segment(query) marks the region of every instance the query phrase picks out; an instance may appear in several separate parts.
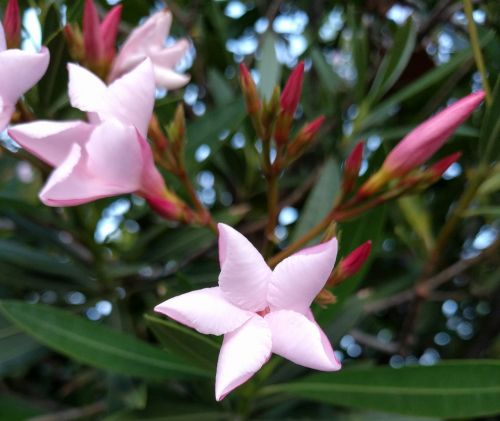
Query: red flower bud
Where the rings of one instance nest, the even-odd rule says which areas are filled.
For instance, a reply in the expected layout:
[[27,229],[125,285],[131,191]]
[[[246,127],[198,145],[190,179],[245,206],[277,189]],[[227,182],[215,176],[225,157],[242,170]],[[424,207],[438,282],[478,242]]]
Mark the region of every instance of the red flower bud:
[[290,75],[284,88],[280,99],[281,107],[283,112],[293,117],[298,105],[300,98],[302,90],[302,86],[304,77],[304,63],[302,60],[293,70]]
[[344,167],[344,174],[342,188],[344,194],[349,193],[352,189],[358,177],[362,161],[364,145],[365,144],[361,141],[354,147],[345,162]]
[[7,48],[19,48],[20,44],[21,24],[21,20],[19,7],[18,0],[9,0],[6,7],[4,15],[3,25],[5,37]]
[[102,58],[104,50],[103,45],[103,41],[100,29],[100,21],[98,13],[93,1],[94,0],[86,0],[83,13],[83,30],[86,59],[91,62],[97,62]]
[[361,268],[367,259],[370,253],[371,249],[371,241],[367,241],[353,251],[346,257],[342,259],[330,278],[325,285],[330,286],[336,285],[357,273]]
[[122,5],[117,5],[110,10],[104,18],[101,24],[100,29],[102,35],[103,51],[106,58],[111,61],[114,58],[116,50],[116,40],[118,29],[121,19]]
[[325,119],[323,115],[310,122],[305,124],[298,133],[291,144],[288,147],[288,155],[292,157],[296,156],[302,152],[305,147],[307,147],[310,142],[312,142],[315,137],[319,131]]
[[434,179],[439,179],[447,169],[461,157],[462,153],[460,152],[456,152],[443,158],[432,165],[426,172],[430,173]]
[[248,69],[243,62],[240,65],[240,82],[241,86],[244,96],[247,110],[249,114],[253,114],[257,113],[260,109],[261,105],[259,97],[257,91],[255,83]]

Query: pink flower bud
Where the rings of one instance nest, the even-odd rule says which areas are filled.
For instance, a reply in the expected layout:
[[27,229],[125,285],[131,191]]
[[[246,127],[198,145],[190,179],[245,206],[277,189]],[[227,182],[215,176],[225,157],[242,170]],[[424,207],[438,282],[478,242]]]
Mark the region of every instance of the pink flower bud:
[[345,194],[349,193],[352,189],[358,177],[362,161],[364,144],[362,141],[355,146],[346,160],[344,166],[344,176],[342,185],[342,189]]
[[304,77],[304,63],[302,60],[294,69],[291,73],[283,90],[280,101],[281,105],[282,111],[286,114],[293,116],[297,108],[300,98],[302,90],[302,86]]
[[102,36],[101,36],[99,15],[95,6],[92,0],[86,0],[83,13],[83,30],[86,59],[91,62],[98,62],[103,56],[104,49]]
[[426,172],[431,173],[432,177],[436,179],[440,178],[447,169],[461,157],[462,153],[460,152],[456,152],[443,158],[432,165]]
[[118,29],[121,19],[122,5],[117,5],[110,10],[107,14],[103,20],[101,24],[100,29],[102,35],[103,43],[103,51],[106,58],[111,61],[114,57],[116,52],[116,40]]
[[19,48],[20,44],[21,25],[21,21],[18,0],[9,0],[6,7],[4,15],[3,25],[4,29],[7,48]]
[[245,98],[246,106],[248,113],[251,114],[257,113],[260,109],[261,105],[259,97],[257,91],[255,83],[248,69],[243,62],[240,65],[240,81],[243,93]]
[[392,176],[402,176],[423,163],[431,157],[444,143],[452,134],[469,116],[473,111],[481,102],[485,95],[483,91],[479,91],[461,99],[421,124],[409,133],[388,155],[383,165],[383,169]]

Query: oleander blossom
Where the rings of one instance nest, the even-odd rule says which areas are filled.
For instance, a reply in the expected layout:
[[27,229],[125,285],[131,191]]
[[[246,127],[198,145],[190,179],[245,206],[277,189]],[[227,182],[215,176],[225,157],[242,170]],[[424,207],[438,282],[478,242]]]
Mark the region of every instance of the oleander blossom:
[[181,74],[175,71],[176,66],[186,53],[189,47],[189,43],[187,39],[182,39],[168,46],[165,44],[172,22],[172,15],[170,11],[166,10],[162,10],[152,15],[140,26],[133,30],[120,49],[112,65],[111,71],[108,80],[112,81],[135,67],[147,57],[152,61],[154,71],[156,86],[168,89],[177,89],[187,84],[191,78],[187,75]]
[[194,291],[172,298],[156,306],[155,310],[204,334],[224,335],[217,366],[215,396],[218,401],[222,400],[227,394],[251,378],[268,360],[273,352],[299,365],[323,371],[335,371],[341,368],[326,335],[315,321],[310,308],[311,303],[324,286],[333,268],[337,252],[337,243],[336,239],[305,249],[285,259],[271,271],[261,255],[245,237],[234,229],[224,224],[219,224],[219,259],[221,269],[218,286]]
[[36,84],[41,78],[47,69],[49,62],[49,52],[47,48],[43,47],[39,53],[32,53],[23,51],[19,49],[7,49],[6,41],[3,27],[0,23],[0,132],[4,130],[9,123],[15,108],[17,102],[22,95]]
[[181,210],[173,204],[174,199],[168,191],[160,174],[155,167],[150,147],[145,139],[154,104],[154,78],[151,62],[147,59],[131,71],[108,86],[85,68],[72,64],[68,64],[69,78],[69,94],[71,105],[88,113],[89,122],[79,120],[60,122],[42,120],[12,127],[8,132],[22,147],[54,168],[54,170],[40,193],[41,202],[49,206],[72,206],[96,200],[100,198],[133,192],[154,201],[156,208],[163,208],[164,213],[173,216]]

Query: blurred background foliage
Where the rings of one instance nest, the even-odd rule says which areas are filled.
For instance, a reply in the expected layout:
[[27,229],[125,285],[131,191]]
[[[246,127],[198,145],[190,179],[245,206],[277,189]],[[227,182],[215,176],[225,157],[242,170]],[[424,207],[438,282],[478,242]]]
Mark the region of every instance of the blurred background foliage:
[[[217,338],[205,337],[152,314],[153,306],[170,296],[215,284],[218,274],[216,239],[208,229],[182,226],[159,219],[138,197],[111,198],[75,208],[57,209],[42,206],[36,196],[48,171],[40,162],[18,150],[5,132],[1,134],[0,167],[0,298],[0,419],[157,419],[174,420],[271,419],[414,420],[418,417],[471,418],[500,412],[500,365],[490,361],[500,356],[500,276],[498,247],[500,168],[482,185],[440,258],[440,269],[450,268],[422,298],[414,286],[433,249],[437,234],[481,159],[478,145],[484,105],[461,127],[436,158],[461,149],[464,154],[429,191],[378,208],[354,220],[339,224],[342,256],[371,238],[372,254],[363,271],[333,291],[338,303],[314,310],[343,362],[346,370],[333,376],[315,373],[274,358],[256,379],[218,405],[213,400],[213,382],[218,346]],[[462,2],[450,0],[360,1],[169,1],[168,5],[175,16],[171,38],[189,37],[193,47],[179,67],[193,76],[184,90],[157,93],[156,113],[166,127],[180,101],[185,105],[188,122],[187,166],[201,199],[217,219],[232,224],[260,245],[266,220],[266,184],[260,172],[259,145],[245,111],[238,80],[238,62],[249,65],[263,95],[268,98],[274,85],[283,82],[300,58],[306,61],[306,79],[295,127],[324,113],[326,123],[314,147],[281,176],[279,223],[275,233],[283,246],[309,229],[326,214],[339,191],[341,164],[357,140],[366,140],[362,174],[365,178],[379,167],[388,150],[412,128],[440,108],[482,86],[471,52]],[[60,28],[66,22],[81,22],[83,0],[22,1],[24,49],[47,44],[52,54],[48,73],[25,98],[38,118],[65,120],[78,117],[66,95],[68,53]],[[492,87],[500,68],[500,2],[474,1],[474,14]],[[164,6],[161,1],[125,0],[119,36],[122,40],[143,17]],[[443,359],[490,358],[489,362],[452,363],[434,366]],[[164,174],[176,191],[185,194],[174,178]],[[117,1],[98,1],[103,12]],[[416,300],[420,310],[412,317]]]

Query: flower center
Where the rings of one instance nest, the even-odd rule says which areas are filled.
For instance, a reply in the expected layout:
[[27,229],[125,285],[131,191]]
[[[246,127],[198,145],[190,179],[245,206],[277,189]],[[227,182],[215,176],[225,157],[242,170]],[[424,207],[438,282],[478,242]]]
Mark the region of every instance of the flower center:
[[257,314],[261,316],[262,317],[263,317],[269,313],[270,313],[270,308],[268,307],[264,308],[266,309],[257,312]]

